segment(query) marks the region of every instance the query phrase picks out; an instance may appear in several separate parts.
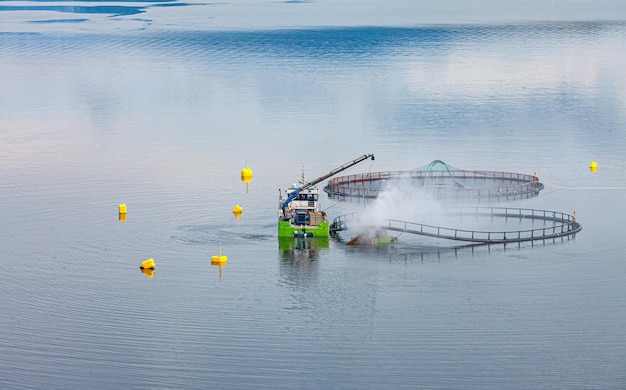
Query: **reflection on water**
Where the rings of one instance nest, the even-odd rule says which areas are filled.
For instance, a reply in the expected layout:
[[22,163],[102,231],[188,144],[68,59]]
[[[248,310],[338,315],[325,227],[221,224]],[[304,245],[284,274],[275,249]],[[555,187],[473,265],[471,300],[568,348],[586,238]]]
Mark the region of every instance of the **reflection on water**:
[[218,267],[219,271],[219,281],[221,281],[223,272],[223,267],[227,265],[227,262],[221,261],[215,261],[217,262],[211,261],[211,266],[214,267]]
[[150,278],[150,279],[154,277],[155,273],[156,270],[153,268],[140,268],[141,271],[143,275],[144,275],[148,278]]
[[372,257],[379,261],[394,263],[418,263],[422,264],[457,261],[457,260],[466,261],[471,258],[488,256],[491,252],[498,253],[505,253],[509,251],[528,251],[535,247],[544,247],[552,245],[572,245],[570,241],[576,238],[558,238],[535,241],[501,244],[469,244],[457,245],[453,243],[439,240],[407,240],[393,244],[375,245],[360,245],[344,247],[345,255],[351,257]]
[[[30,0],[24,5],[4,5],[0,6],[0,12],[15,11],[51,11],[63,13],[86,14],[106,14],[112,17],[119,16],[132,15],[142,13],[149,7],[158,7],[187,6],[191,4],[177,2],[176,0],[140,0],[136,1],[118,0],[107,1],[107,3],[124,3],[113,5],[91,5],[99,2],[91,0],[84,0],[72,1],[72,5],[66,5],[50,4],[55,1],[47,0]],[[64,21],[68,22],[87,21],[90,19],[51,19],[38,22],[60,22]],[[137,5],[134,3],[150,3],[146,5]],[[88,4],[75,5],[81,3],[86,3]]]
[[325,249],[329,248],[329,239],[322,237],[312,237],[308,238],[279,238],[279,250],[283,251],[283,253],[296,254],[302,254],[306,253],[313,258],[319,256],[320,249]]
[[[13,11],[53,11],[65,13],[88,14],[109,14],[112,16],[131,15],[143,12],[143,7],[135,6],[79,6],[41,5],[29,5],[27,6],[0,6],[0,12]],[[68,19],[59,19],[57,20],[50,20],[47,22],[57,22]],[[75,22],[75,19],[70,19],[68,20]],[[83,21],[87,21],[87,19],[82,19]]]
[[313,237],[309,238],[278,238],[280,259],[280,279],[282,283],[290,289],[297,291],[306,290],[317,283],[321,252],[327,256],[329,249],[329,239],[322,237]]

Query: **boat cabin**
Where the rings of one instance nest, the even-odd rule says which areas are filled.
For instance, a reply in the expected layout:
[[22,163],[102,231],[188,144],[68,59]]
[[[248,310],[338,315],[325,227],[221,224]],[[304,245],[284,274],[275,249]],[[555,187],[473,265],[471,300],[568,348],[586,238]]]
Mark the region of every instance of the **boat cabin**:
[[[317,187],[313,186],[301,190],[288,205],[280,210],[280,219],[284,221],[289,221],[292,225],[303,226],[315,226],[320,222],[325,220],[325,213],[319,211],[319,197],[320,191]],[[292,187],[286,191],[287,198],[295,191],[299,189],[295,187]]]

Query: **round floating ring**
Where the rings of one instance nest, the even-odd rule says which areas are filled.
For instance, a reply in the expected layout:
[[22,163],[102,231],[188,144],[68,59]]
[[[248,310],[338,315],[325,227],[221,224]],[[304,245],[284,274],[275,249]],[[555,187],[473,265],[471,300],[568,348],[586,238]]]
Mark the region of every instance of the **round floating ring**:
[[[367,229],[386,230],[435,238],[476,243],[506,243],[543,240],[561,238],[575,235],[582,230],[582,225],[576,221],[575,216],[555,211],[501,207],[460,207],[446,210],[445,216],[468,216],[513,219],[539,221],[544,221],[544,226],[539,228],[491,231],[463,229],[430,225],[394,219],[383,219],[376,224],[363,227]],[[337,232],[349,229],[349,225],[355,218],[355,214],[341,215],[334,219],[331,227],[332,231]],[[551,226],[545,226],[545,222],[552,222]]]
[[499,200],[520,199],[537,196],[544,187],[536,175],[506,172],[488,171],[471,171],[454,168],[439,160],[436,160],[423,167],[407,171],[374,172],[336,177],[329,180],[324,189],[329,197],[343,200],[352,198],[371,199],[376,198],[394,182],[408,181],[429,192],[437,199],[488,199],[495,198]]

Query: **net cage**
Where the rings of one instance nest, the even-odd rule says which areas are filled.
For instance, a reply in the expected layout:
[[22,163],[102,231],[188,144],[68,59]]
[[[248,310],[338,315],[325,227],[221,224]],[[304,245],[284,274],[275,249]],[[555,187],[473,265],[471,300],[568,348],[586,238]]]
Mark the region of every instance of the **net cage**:
[[544,187],[536,175],[495,171],[482,171],[464,170],[453,167],[440,160],[436,160],[420,168],[404,171],[373,172],[341,176],[330,179],[324,189],[330,198],[343,199],[375,199],[392,184],[401,181],[408,181],[414,186],[432,194],[434,198],[446,200],[463,199],[521,199],[537,196]]
[[[366,226],[362,225],[363,221],[359,221],[360,214],[355,213],[338,216],[333,220],[331,231],[335,234],[341,231],[348,230],[354,221],[361,231],[360,235],[369,230],[376,232],[382,231],[404,233],[441,239],[490,244],[491,243],[516,243],[530,241],[542,241],[569,238],[582,230],[582,226],[576,219],[575,215],[554,211],[523,208],[499,207],[460,207],[448,209],[440,217],[441,222],[452,222],[452,217],[457,225],[461,222],[465,222],[465,228],[456,228],[391,219],[381,219],[372,224]],[[480,226],[486,226],[486,222],[492,229],[479,229]],[[514,229],[510,228],[509,221],[513,222]]]

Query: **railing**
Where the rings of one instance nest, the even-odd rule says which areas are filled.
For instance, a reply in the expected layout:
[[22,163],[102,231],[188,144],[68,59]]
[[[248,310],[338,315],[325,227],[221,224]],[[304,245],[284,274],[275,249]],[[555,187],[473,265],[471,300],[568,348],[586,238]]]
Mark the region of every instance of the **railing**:
[[[445,215],[457,215],[461,216],[470,215],[536,220],[553,221],[553,225],[539,228],[519,230],[501,231],[485,231],[449,228],[392,219],[384,219],[385,223],[371,227],[377,229],[384,229],[432,237],[453,240],[486,243],[504,243],[543,240],[573,235],[582,230],[582,226],[577,222],[574,216],[555,211],[515,208],[487,207],[468,207],[455,209],[453,213],[449,212]],[[333,224],[337,230],[347,230],[347,222],[355,215],[351,214],[335,218]]]
[[[343,176],[330,179],[324,189],[330,197],[375,198],[382,192],[386,181],[409,179],[419,181],[420,186],[429,191],[439,198],[519,198],[535,197],[545,186],[535,176],[517,173],[490,171],[476,171],[452,170],[443,172],[401,171],[376,172]],[[474,184],[486,184],[491,181],[495,184],[500,182],[500,186],[486,187],[468,187],[461,183],[472,180]]]

